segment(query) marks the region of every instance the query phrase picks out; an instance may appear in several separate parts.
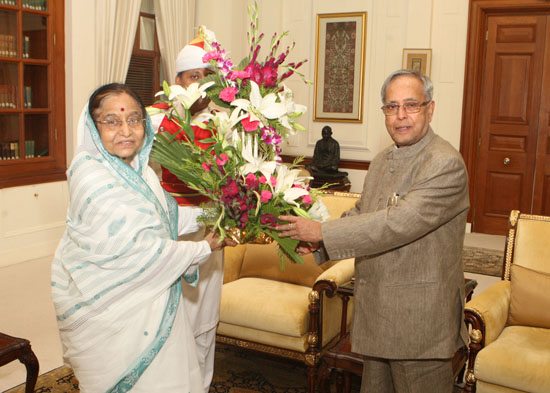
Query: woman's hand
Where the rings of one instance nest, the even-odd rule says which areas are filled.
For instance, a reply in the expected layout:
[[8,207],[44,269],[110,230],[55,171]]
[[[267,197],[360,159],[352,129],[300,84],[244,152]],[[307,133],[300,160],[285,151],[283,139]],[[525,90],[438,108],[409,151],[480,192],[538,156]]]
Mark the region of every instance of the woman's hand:
[[237,245],[237,243],[231,239],[227,237],[222,241],[221,240],[220,235],[216,232],[215,231],[211,231],[205,236],[204,241],[205,239],[208,243],[211,249],[211,251],[215,251],[223,249],[225,246],[229,246],[233,247]]
[[300,255],[306,255],[312,253],[316,251],[320,248],[320,243],[316,242],[317,243],[304,242],[300,242],[296,249],[296,252]]

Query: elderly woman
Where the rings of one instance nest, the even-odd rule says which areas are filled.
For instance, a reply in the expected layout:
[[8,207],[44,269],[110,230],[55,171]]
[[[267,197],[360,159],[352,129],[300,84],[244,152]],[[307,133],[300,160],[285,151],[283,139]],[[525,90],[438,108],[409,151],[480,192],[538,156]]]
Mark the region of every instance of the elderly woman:
[[52,293],[66,362],[72,367],[79,382],[81,392],[204,392],[202,377],[197,358],[190,322],[181,301],[181,277],[195,285],[198,281],[198,266],[207,261],[212,251],[223,247],[216,235],[208,234],[203,241],[193,242],[176,241],[178,235],[199,230],[196,219],[201,209],[189,207],[178,207],[173,198],[163,191],[155,174],[148,166],[148,157],[152,146],[154,133],[142,102],[132,90],[122,84],[108,84],[94,91],[79,121],[78,132],[79,147],[67,173],[70,195],[66,231],[57,249],[52,268]]

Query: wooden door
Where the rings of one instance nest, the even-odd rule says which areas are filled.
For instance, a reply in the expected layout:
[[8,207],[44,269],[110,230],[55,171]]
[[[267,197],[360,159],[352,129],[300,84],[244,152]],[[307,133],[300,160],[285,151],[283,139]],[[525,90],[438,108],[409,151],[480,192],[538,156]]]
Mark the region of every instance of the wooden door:
[[510,210],[517,209],[527,213],[550,215],[550,73],[544,71],[550,69],[550,2],[541,0],[470,0],[463,113],[460,150],[464,157],[469,173],[471,207],[468,218],[474,232],[505,234]]
[[[546,72],[543,77],[538,129],[538,144],[535,175],[535,181],[532,213],[550,216],[550,72],[548,72],[550,65],[550,35],[547,34],[544,65]],[[550,30],[550,21],[549,19],[547,30]]]
[[525,15],[523,16],[489,16],[487,24],[487,39],[480,104],[480,136],[474,195],[474,209],[473,230],[477,232],[490,233],[505,233],[507,226],[506,222],[511,210],[518,209],[523,212],[533,212],[533,193],[535,185],[535,169],[537,161],[537,146],[540,117],[543,71],[549,67],[545,63],[545,49],[548,33],[548,15]]

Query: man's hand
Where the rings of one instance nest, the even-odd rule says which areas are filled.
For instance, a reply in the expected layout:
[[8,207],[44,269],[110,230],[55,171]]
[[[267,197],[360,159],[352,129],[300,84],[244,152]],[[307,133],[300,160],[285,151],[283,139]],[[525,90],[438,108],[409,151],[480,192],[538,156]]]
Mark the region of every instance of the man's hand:
[[288,224],[283,224],[276,227],[277,230],[281,231],[280,237],[290,237],[293,239],[311,243],[318,243],[322,241],[321,223],[319,222],[304,218],[290,215],[283,215],[278,217],[279,220],[288,222]]

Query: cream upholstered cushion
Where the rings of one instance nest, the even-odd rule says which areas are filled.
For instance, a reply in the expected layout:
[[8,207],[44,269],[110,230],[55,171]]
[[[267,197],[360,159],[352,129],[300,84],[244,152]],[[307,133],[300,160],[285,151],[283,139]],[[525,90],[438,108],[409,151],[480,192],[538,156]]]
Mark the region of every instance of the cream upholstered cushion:
[[[545,328],[550,328],[550,274],[545,273],[512,264],[511,269],[511,289],[510,310],[507,325],[520,325]],[[550,341],[548,344],[550,348]]]
[[280,269],[280,260],[276,244],[274,242],[268,245],[252,244],[248,244],[244,255],[240,273],[240,277],[252,277],[263,278],[305,286],[311,288],[317,278],[324,270],[316,264],[312,255],[303,256],[304,264],[293,263],[288,259],[285,260],[284,271]]
[[[222,335],[303,352],[307,349],[307,334],[309,326],[309,314],[308,309],[310,288],[298,285],[257,278],[244,278],[223,285],[220,312],[220,322],[216,333]],[[340,329],[340,318],[342,307],[342,301],[337,295],[331,298],[325,297],[323,304],[323,346],[333,339],[338,333]],[[351,315],[353,308],[353,297],[348,306],[348,315]],[[332,267],[332,271],[341,270],[339,265]],[[340,276],[338,272],[333,272],[335,276]],[[351,318],[347,319],[350,324]]]
[[223,285],[220,312],[220,321],[231,324],[290,336],[299,337],[306,333],[308,326],[308,295],[312,288],[277,281],[258,278],[242,278],[236,281]]
[[548,247],[548,239],[550,239],[550,226],[548,221],[525,219],[519,218],[517,226],[515,243],[514,248],[513,265],[519,265],[540,272],[550,273],[550,247]]
[[[550,393],[550,329],[536,328],[521,326],[509,326],[504,329],[498,339],[487,346],[477,354],[475,365],[475,376],[477,380],[526,392],[539,393]],[[477,393],[484,393],[478,385]]]

